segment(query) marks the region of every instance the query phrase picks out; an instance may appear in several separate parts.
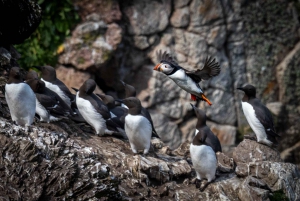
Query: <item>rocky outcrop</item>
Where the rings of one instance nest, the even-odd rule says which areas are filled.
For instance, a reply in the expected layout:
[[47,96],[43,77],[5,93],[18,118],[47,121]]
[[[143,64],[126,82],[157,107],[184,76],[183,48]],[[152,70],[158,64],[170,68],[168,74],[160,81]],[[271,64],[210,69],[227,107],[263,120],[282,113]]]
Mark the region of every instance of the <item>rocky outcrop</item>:
[[[113,136],[98,137],[89,125],[75,123],[71,120],[66,119],[53,123],[41,123],[36,120],[29,130],[13,124],[2,90],[0,96],[0,198],[6,200],[68,200],[72,199],[85,200],[91,199],[124,200],[193,200],[197,199],[206,200],[237,200],[241,201],[254,200],[271,200],[275,199],[286,200],[300,200],[300,172],[296,165],[282,162],[277,151],[251,140],[244,140],[235,148],[232,158],[223,153],[217,153],[218,166],[215,180],[201,193],[195,186],[195,172],[192,165],[189,150],[190,142],[186,142],[179,144],[177,149],[173,150],[158,138],[152,139],[152,147],[150,152],[147,156],[141,155],[133,155],[128,141],[119,139]],[[6,77],[0,77],[0,88],[3,88],[7,81]],[[170,131],[164,130],[165,134]]]
[[[241,93],[237,92],[236,88],[246,83],[254,84],[257,88],[258,96],[265,103],[277,103],[268,105],[273,108],[277,131],[283,136],[279,148],[280,152],[294,146],[300,141],[299,136],[300,128],[298,128],[300,116],[297,104],[299,87],[298,80],[298,43],[299,39],[298,32],[299,27],[297,7],[296,3],[285,1],[278,2],[257,0],[253,2],[233,1],[203,1],[199,0],[177,1],[109,1],[101,1],[86,0],[75,2],[83,20],[74,31],[72,37],[65,42],[65,48],[60,57],[60,64],[71,66],[76,70],[84,70],[94,76],[102,91],[122,98],[124,93],[118,79],[123,80],[136,87],[140,98],[144,106],[149,108],[151,113],[156,115],[160,120],[154,122],[155,127],[166,126],[168,132],[158,128],[158,133],[170,147],[175,148],[181,143],[192,138],[192,130],[195,124],[189,104],[190,96],[165,76],[152,70],[157,61],[154,54],[158,50],[166,50],[172,53],[180,65],[188,69],[201,68],[207,55],[213,56],[220,64],[222,69],[220,75],[210,80],[202,82],[201,86],[213,104],[210,108],[203,101],[197,105],[205,110],[211,123],[212,129],[217,132],[223,146],[231,153],[236,140],[251,131],[240,107]],[[299,161],[296,152],[292,151],[285,159],[289,161]]]

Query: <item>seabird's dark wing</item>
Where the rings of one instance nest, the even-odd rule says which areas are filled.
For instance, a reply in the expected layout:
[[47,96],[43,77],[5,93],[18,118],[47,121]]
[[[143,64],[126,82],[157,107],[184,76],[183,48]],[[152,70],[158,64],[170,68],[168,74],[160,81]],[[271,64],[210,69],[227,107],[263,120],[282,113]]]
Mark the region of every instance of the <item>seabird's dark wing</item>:
[[53,113],[64,116],[68,115],[69,113],[65,111],[65,109],[61,107],[58,100],[54,97],[43,94],[36,93],[36,97],[42,106],[43,106],[51,113]]
[[55,99],[59,101],[59,104],[62,109],[63,107],[64,113],[70,113],[68,114],[73,115],[73,110],[64,102],[66,101],[63,101],[59,95],[53,91],[47,88],[45,88],[43,94],[50,96],[55,97]]
[[151,124],[152,128],[152,136],[150,137],[155,137],[160,138],[157,133],[154,127],[152,119],[150,115],[150,114],[146,108],[142,107],[141,113],[144,117],[148,119]]
[[105,120],[109,119],[110,117],[110,113],[107,107],[96,95],[92,93],[93,94],[91,94],[84,98],[87,98],[94,107],[98,113],[100,113]]
[[65,84],[61,81],[58,79],[56,79],[56,80],[52,82],[52,83],[57,85],[69,98],[71,102],[74,102],[75,99],[74,94],[72,94],[69,89],[70,88],[67,88]]
[[215,135],[214,134],[210,129],[210,128],[206,126],[204,129],[205,134],[206,132],[206,137],[205,144],[211,147],[212,147],[212,149],[216,152],[214,153],[221,152],[222,152],[222,148],[219,140],[217,136]]
[[274,127],[273,118],[271,113],[268,108],[261,103],[259,99],[255,98],[256,99],[252,99],[248,102],[252,105],[255,112],[256,116],[260,122],[261,122],[264,127],[267,134],[268,139],[275,143],[277,142],[276,137],[280,137],[281,136],[277,134]]
[[210,57],[207,57],[204,65],[202,69],[198,69],[194,71],[190,71],[186,70],[186,74],[190,77],[197,83],[199,83],[202,79],[205,80],[206,80],[214,76],[217,76],[220,72],[220,65],[215,60]]
[[178,66],[179,68],[179,65],[177,63],[170,54],[165,51],[163,52],[160,50],[156,52],[157,59],[162,63],[164,63],[164,62],[172,64],[174,66]]
[[125,121],[125,118],[128,113],[128,109],[120,106],[118,106],[110,110],[117,118],[118,116],[118,118],[124,125]]

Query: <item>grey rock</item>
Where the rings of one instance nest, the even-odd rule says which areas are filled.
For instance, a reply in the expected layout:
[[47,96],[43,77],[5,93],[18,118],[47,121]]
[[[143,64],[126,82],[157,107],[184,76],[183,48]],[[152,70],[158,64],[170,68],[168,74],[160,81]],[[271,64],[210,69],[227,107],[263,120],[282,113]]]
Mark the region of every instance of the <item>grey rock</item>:
[[154,1],[149,2],[145,0],[139,1],[136,0],[132,2],[131,6],[127,5],[124,9],[125,14],[129,20],[130,25],[129,28],[129,33],[137,35],[151,34],[156,33],[162,31],[167,27],[171,10],[170,1],[168,0],[164,0],[160,2]]
[[10,52],[5,49],[6,48],[0,47],[0,65],[2,66],[10,64],[11,56]]
[[283,110],[283,104],[280,102],[270,102],[272,103],[267,103],[266,106],[273,114],[277,116],[280,115]]
[[223,153],[219,152],[216,153],[218,164],[218,170],[225,173],[234,172],[234,170],[235,166],[233,158],[230,158]]
[[180,8],[185,6],[189,4],[190,2],[190,0],[174,0],[174,7],[176,8]]
[[233,157],[235,162],[239,162],[244,163],[253,162],[268,161],[281,162],[280,156],[279,152],[265,145],[257,143],[256,141],[245,139],[236,147],[233,153]]
[[145,49],[151,45],[148,43],[148,40],[146,36],[134,36],[133,41],[134,39],[134,45],[138,48],[142,50]]
[[184,27],[188,26],[189,22],[189,9],[188,7],[185,7],[177,9],[173,12],[171,19],[170,19],[172,26],[177,27]]

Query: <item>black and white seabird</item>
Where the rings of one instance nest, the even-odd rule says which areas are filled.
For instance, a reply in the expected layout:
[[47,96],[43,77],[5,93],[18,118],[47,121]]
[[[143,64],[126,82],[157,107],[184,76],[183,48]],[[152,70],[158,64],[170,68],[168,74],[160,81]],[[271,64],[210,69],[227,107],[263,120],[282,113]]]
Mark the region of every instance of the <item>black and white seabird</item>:
[[109,111],[107,107],[93,92],[96,88],[96,84],[94,80],[90,79],[87,79],[80,88],[76,95],[76,103],[79,111],[82,116],[86,121],[89,124],[93,127],[98,135],[102,135],[107,134],[111,135],[115,132],[107,129],[106,120],[109,120],[111,116]]
[[257,141],[258,142],[266,145],[271,146],[274,144],[277,144],[277,137],[281,137],[276,132],[274,126],[272,115],[268,108],[263,105],[260,101],[260,100],[256,98],[256,89],[254,86],[250,85],[245,85],[247,86],[236,88],[238,89],[245,92],[245,94],[243,98],[242,99],[242,108],[245,116],[250,126],[256,135]]
[[36,71],[31,70],[26,74],[25,81],[31,80],[38,79],[39,79],[38,75]]
[[36,112],[39,116],[40,117],[40,121],[43,121],[48,123],[51,121],[57,121],[64,117],[71,115],[73,112],[71,108],[60,98],[57,94],[46,87],[44,82],[38,79],[28,79],[30,80],[26,80],[26,82],[31,88],[35,93],[36,97]]
[[34,93],[28,84],[24,83],[22,79],[21,80],[20,70],[18,67],[14,67],[10,69],[9,78],[8,82],[5,86],[5,95],[6,101],[8,105],[12,119],[16,124],[27,127],[28,128],[33,122],[35,114],[36,104],[35,95]]
[[[134,87],[130,85],[125,83],[126,82],[121,81],[124,87],[125,91],[125,98],[134,97],[136,97],[136,89]],[[154,127],[152,119],[150,114],[147,109],[142,106],[142,112],[141,110],[142,115],[146,117],[150,122],[152,127],[152,137],[155,137],[160,138],[157,133]],[[125,108],[129,108],[126,106],[125,104]],[[124,103],[122,106],[124,107]]]
[[157,54],[157,56],[160,61],[160,63],[155,66],[154,70],[162,72],[175,82],[177,85],[186,91],[191,94],[191,98],[194,102],[198,99],[205,101],[210,105],[213,105],[209,100],[204,94],[199,84],[200,80],[206,80],[214,76],[217,76],[220,72],[220,66],[215,60],[211,58],[207,58],[204,65],[202,69],[198,69],[194,71],[189,71],[178,65],[170,55],[166,52],[162,53],[160,50]]
[[72,94],[65,84],[56,77],[56,72],[54,68],[50,66],[35,66],[35,68],[39,69],[41,72],[41,80],[45,82],[47,88],[48,88],[58,94],[61,98],[69,107],[73,108],[74,107],[70,105],[73,103],[75,103],[75,95]]
[[112,119],[114,117],[115,117],[119,118],[121,122],[125,123],[125,118],[128,113],[128,108],[125,108],[121,106],[116,106],[115,104],[115,100],[112,96],[103,94],[97,94],[95,95],[99,96],[104,103],[108,108],[111,114]]
[[[217,163],[216,152],[222,152],[221,146],[219,140],[212,132],[206,124],[206,116],[205,112],[197,108],[191,104],[198,119],[197,123],[196,128],[198,132],[194,138],[190,146],[190,153],[193,165],[197,175],[196,186],[199,187],[202,192],[209,183],[215,179],[215,175],[217,167]],[[205,183],[201,188],[201,180],[207,179],[207,183]]]
[[147,154],[149,152],[151,140],[152,131],[152,127],[150,122],[142,113],[142,108],[140,100],[134,97],[130,97],[122,100],[117,100],[125,104],[129,109],[129,113],[125,118],[125,131],[130,143],[131,148],[134,154],[138,154],[138,151],[143,150],[143,154]]

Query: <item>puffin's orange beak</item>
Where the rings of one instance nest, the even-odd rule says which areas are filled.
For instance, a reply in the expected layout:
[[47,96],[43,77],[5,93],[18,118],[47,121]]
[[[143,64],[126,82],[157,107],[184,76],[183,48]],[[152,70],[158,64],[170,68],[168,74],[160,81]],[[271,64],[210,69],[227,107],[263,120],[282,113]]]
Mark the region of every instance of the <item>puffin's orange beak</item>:
[[158,64],[154,67],[153,71],[154,70],[159,71],[160,69],[159,68],[161,64],[162,63]]
[[208,98],[203,94],[201,94],[203,100],[209,104],[211,107],[212,104]]

